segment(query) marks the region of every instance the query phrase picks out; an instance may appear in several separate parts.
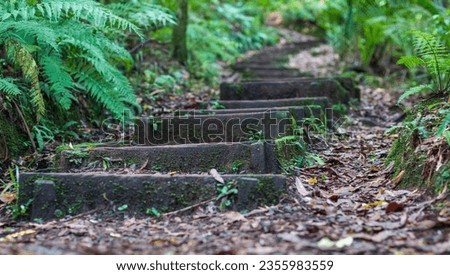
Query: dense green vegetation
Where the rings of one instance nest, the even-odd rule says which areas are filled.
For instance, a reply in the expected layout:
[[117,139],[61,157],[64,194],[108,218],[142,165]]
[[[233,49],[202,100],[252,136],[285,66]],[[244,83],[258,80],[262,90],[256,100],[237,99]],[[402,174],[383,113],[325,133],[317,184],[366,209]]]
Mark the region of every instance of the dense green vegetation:
[[[408,159],[420,160],[427,171],[439,171],[440,177],[449,177],[448,148],[442,154],[443,162],[432,169],[427,166],[428,153],[417,156],[417,146],[432,137],[436,143],[450,145],[450,104],[448,100],[450,91],[450,8],[447,0],[329,0],[325,1],[303,0],[206,1],[142,0],[123,1],[115,0],[9,0],[0,2],[0,144],[7,144],[10,150],[0,150],[0,157],[7,159],[27,150],[40,151],[51,141],[89,140],[89,134],[77,132],[80,122],[98,128],[104,118],[125,119],[140,115],[147,108],[146,104],[137,104],[139,98],[155,100],[154,90],[170,93],[196,92],[199,86],[217,87],[221,65],[234,62],[243,52],[275,43],[278,38],[277,30],[263,23],[272,17],[277,21],[281,18],[285,26],[323,37],[331,43],[350,66],[370,74],[376,74],[391,79],[402,79],[407,71],[408,77],[403,83],[392,84],[405,87],[406,92],[401,96],[400,102],[415,94],[422,94],[427,99],[408,111],[408,119],[402,126],[392,130],[400,135],[389,159],[395,161],[397,174],[407,169]],[[436,177],[431,172],[425,176],[429,179]],[[183,9],[183,3],[188,4],[189,9]]]
[[[399,104],[412,95],[421,94],[423,99],[419,101],[413,99],[413,108],[405,108],[408,117],[403,124],[390,130],[390,134],[399,134],[387,160],[387,165],[393,160],[396,181],[405,185],[426,186],[437,192],[447,187],[450,180],[449,159],[450,133],[449,129],[450,115],[450,10],[448,1],[413,0],[401,1],[367,0],[341,0],[339,1],[327,1],[322,5],[316,6],[315,10],[318,15],[316,22],[328,40],[339,52],[341,56],[363,71],[373,74],[377,74],[391,80],[390,86],[401,86],[406,89],[399,99]],[[409,78],[404,79],[405,67],[409,69]]]
[[[139,50],[147,41],[165,44],[170,42],[172,29],[176,24],[177,1],[153,1],[137,0],[133,1],[53,0],[12,0],[0,2],[0,62],[0,93],[1,111],[28,138],[20,138],[21,147],[42,150],[49,141],[77,139],[81,137],[75,131],[81,119],[99,126],[103,118],[112,117],[118,119],[140,114],[141,109],[136,100],[136,89],[142,80],[149,82],[150,87],[171,89],[176,85],[172,82],[187,82],[185,78],[177,76],[178,68],[146,70],[145,78],[132,76],[143,75],[138,65],[132,65],[144,55]],[[188,57],[186,67],[194,79],[216,85],[220,67],[215,62],[219,60],[230,62],[246,50],[260,47],[277,39],[274,31],[262,26],[262,16],[249,6],[233,3],[221,3],[217,1],[197,1],[192,3],[187,34]],[[1,129],[7,144],[17,143],[17,137],[6,136],[7,129]],[[158,51],[146,53],[162,60],[169,58]],[[9,152],[16,155],[19,149]],[[131,84],[129,79],[137,81]]]

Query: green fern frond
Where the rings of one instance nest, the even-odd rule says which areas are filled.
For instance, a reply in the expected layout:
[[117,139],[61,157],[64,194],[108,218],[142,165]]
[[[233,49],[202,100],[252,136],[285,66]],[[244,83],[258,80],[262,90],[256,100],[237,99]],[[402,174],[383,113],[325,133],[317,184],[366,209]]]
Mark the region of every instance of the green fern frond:
[[76,81],[76,86],[82,90],[88,91],[93,98],[101,103],[109,110],[113,113],[115,117],[121,118],[126,111],[130,109],[126,106],[127,100],[117,93],[112,84],[105,81],[104,78],[97,73],[94,68],[82,64],[75,68],[72,72]]
[[402,102],[404,99],[412,95],[417,94],[423,92],[427,90],[432,90],[432,85],[428,84],[424,84],[426,85],[421,85],[413,87],[408,90],[401,95],[398,100],[398,103]]
[[409,69],[415,68],[417,67],[425,64],[425,62],[422,58],[415,56],[403,56],[398,60],[397,64],[404,65]]
[[437,136],[442,136],[447,129],[450,124],[450,110],[447,110],[447,114],[446,115],[440,124],[438,128]]
[[450,53],[444,43],[437,38],[431,34],[426,33],[418,31],[414,31],[413,33],[415,37],[414,45],[417,52],[418,57],[424,60],[424,64],[427,70],[432,77],[438,91],[443,92],[448,92],[449,87],[447,79],[449,78],[450,66],[449,67]]
[[126,77],[116,68],[110,64],[104,61],[100,58],[96,58],[89,56],[80,56],[92,65],[99,74],[107,81],[112,83],[115,91],[127,100],[130,101],[135,101],[135,96],[131,85]]
[[89,26],[81,29],[76,32],[73,32],[73,24],[69,22],[65,24],[61,24],[58,26],[58,30],[61,36],[65,38],[66,40],[61,41],[61,47],[63,47],[67,44],[71,44],[79,48],[80,50],[89,52],[92,54],[96,55],[99,53],[94,48],[100,49],[102,55],[107,56],[116,62],[125,65],[126,68],[130,68],[133,62],[133,59],[130,53],[123,47],[114,41],[113,41],[101,33],[95,33],[95,29]]
[[42,66],[44,74],[46,78],[50,84],[50,90],[57,101],[62,108],[66,110],[70,109],[72,101],[75,101],[76,99],[72,93],[71,89],[73,88],[73,80],[69,73],[64,69],[65,67],[61,61],[60,57],[54,55],[52,56],[46,56],[42,58],[40,62]]
[[110,3],[107,7],[116,14],[122,17],[129,18],[129,20],[140,27],[145,28],[156,27],[156,28],[165,26],[173,24],[176,24],[176,18],[170,10],[164,7],[158,5],[147,3],[144,1],[135,1],[127,3]]
[[39,69],[37,64],[35,60],[31,54],[23,45],[11,39],[7,43],[8,55],[11,61],[15,64],[21,68],[22,72],[26,79],[30,82],[31,86],[31,102],[36,109],[36,114],[37,120],[40,120],[40,117],[45,114],[45,102],[40,88],[39,79]]
[[0,78],[0,91],[2,91],[8,95],[12,96],[16,96],[21,94],[22,93],[19,87],[15,84],[14,83],[14,79],[12,78]]
[[50,46],[54,51],[60,51],[57,43],[58,37],[54,30],[55,30],[55,27],[40,21],[24,21],[22,20],[20,21],[2,22],[0,25],[0,41],[4,41],[11,37],[15,38],[19,37],[22,41],[30,44],[36,42],[40,45]]
[[143,35],[139,27],[127,20],[114,14],[109,10],[103,7],[98,3],[91,0],[79,0],[75,1],[71,0],[43,0],[41,3],[36,5],[36,9],[44,16],[50,20],[55,21],[59,21],[63,17],[72,17],[78,21],[85,20],[91,24],[102,29],[106,29],[109,27],[114,27],[123,30],[128,30],[136,33],[139,37],[143,38]]

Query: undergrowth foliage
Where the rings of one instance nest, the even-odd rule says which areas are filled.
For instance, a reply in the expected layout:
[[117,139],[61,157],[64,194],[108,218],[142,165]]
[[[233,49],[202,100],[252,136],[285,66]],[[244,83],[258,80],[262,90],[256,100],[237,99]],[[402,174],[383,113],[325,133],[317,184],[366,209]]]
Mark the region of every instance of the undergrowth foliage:
[[[72,106],[82,98],[89,104],[86,108],[95,108],[99,105],[108,110],[114,118],[121,119],[126,114],[133,114],[140,109],[136,103],[136,97],[130,83],[123,73],[123,69],[130,69],[133,61],[132,56],[123,46],[124,36],[135,34],[141,41],[144,37],[141,29],[149,29],[174,22],[174,17],[165,9],[156,5],[138,3],[118,4],[107,6],[92,0],[10,0],[0,2],[0,97],[0,101],[8,103],[2,109],[11,113],[19,112],[24,124],[32,124],[34,139],[38,133],[33,129],[46,128],[46,125],[38,126],[48,117],[55,114],[68,115]],[[139,12],[136,5],[146,8]],[[130,15],[128,20],[119,15]]]
[[426,69],[432,80],[432,84],[425,84],[413,87],[404,93],[398,100],[401,101],[408,96],[424,91],[428,90],[436,93],[449,94],[450,90],[450,51],[443,42],[431,34],[414,30],[414,46],[417,53],[416,55],[406,56],[401,57],[397,64],[402,64],[411,69],[421,66]]
[[433,35],[439,39],[449,42],[450,21],[448,20],[449,12],[442,1],[416,0],[393,0],[389,1],[381,0],[336,0],[334,1],[324,1],[326,6],[321,9],[320,14],[317,18],[318,25],[324,29],[327,38],[342,55],[358,53],[354,56],[364,66],[374,66],[388,73],[393,61],[403,55],[411,55],[414,51],[414,46],[410,35],[408,35],[411,30],[419,30]]

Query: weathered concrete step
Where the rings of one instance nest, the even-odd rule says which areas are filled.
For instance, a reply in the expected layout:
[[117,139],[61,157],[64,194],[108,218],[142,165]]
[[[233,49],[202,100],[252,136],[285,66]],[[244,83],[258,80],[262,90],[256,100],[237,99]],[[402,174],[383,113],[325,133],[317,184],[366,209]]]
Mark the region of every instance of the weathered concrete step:
[[[217,198],[217,181],[210,175],[176,175],[172,176],[160,175],[133,175],[99,174],[95,173],[85,174],[51,173],[47,174],[37,173],[25,173],[21,175],[20,185],[19,204],[28,206],[28,214],[31,219],[47,219],[60,218],[66,215],[73,215],[96,209],[106,209],[141,214],[145,214],[154,209],[162,213],[172,211],[207,200]],[[270,205],[277,204],[286,187],[286,177],[279,175],[223,175],[226,184],[237,187],[238,193],[228,198],[232,203],[229,209],[240,211],[252,209],[262,205]]]
[[64,170],[100,167],[106,169],[134,167],[136,169],[164,172],[201,173],[207,172],[214,168],[220,172],[229,174],[246,173],[254,173],[259,174],[272,173],[276,173],[280,171],[275,155],[273,144],[260,142],[252,143],[241,143],[187,144],[186,145],[156,146],[114,147],[99,147],[91,149],[85,149],[84,158],[80,158],[79,151],[67,150],[61,152],[59,158],[59,169]]
[[274,139],[289,134],[292,130],[292,114],[288,111],[266,111],[268,112],[246,113],[240,113],[213,115],[187,116],[180,116],[157,118],[143,118],[135,122],[136,141],[138,145],[186,144],[195,143],[243,142],[248,140],[269,139]]
[[310,111],[308,110],[322,109],[322,106],[318,105],[313,105],[309,106],[297,106],[275,107],[250,108],[228,109],[204,109],[184,110],[180,110],[175,112],[176,115],[183,116],[191,116],[210,115],[233,114],[251,113],[270,112],[284,112],[286,111],[291,113],[295,119],[299,120],[314,114],[314,111]]
[[328,97],[332,103],[349,103],[352,98],[359,99],[359,91],[351,79],[345,78],[306,78],[302,79],[281,81],[252,81],[237,83],[222,83],[220,86],[220,100],[251,100],[296,98],[317,96],[322,97]]
[[[226,109],[237,109],[252,108],[250,109],[259,108],[277,108],[282,107],[301,106],[316,105],[325,108],[331,107],[330,103],[327,97],[305,97],[301,98],[278,99],[266,100],[221,100],[217,101],[217,106],[222,106]],[[200,106],[206,108],[208,104],[201,104]]]
[[239,63],[233,66],[232,65],[232,69],[236,71],[240,71],[253,70],[253,69],[258,70],[263,70],[261,69],[268,70],[275,70],[290,69],[283,63],[278,63],[280,64],[274,63],[269,63],[271,64],[263,63]]
[[282,69],[257,69],[245,70],[241,71],[241,73],[243,77],[248,79],[259,78],[283,78],[304,77],[309,76],[312,74],[302,72],[297,69],[292,69],[284,68]]
[[238,62],[237,64],[251,62],[256,62],[261,61],[265,63],[269,63],[277,61],[291,54],[294,54],[299,52],[302,50],[314,47],[323,43],[317,40],[315,41],[311,41],[291,43],[280,46],[275,46],[266,48],[258,53],[255,54],[247,58],[242,62]]

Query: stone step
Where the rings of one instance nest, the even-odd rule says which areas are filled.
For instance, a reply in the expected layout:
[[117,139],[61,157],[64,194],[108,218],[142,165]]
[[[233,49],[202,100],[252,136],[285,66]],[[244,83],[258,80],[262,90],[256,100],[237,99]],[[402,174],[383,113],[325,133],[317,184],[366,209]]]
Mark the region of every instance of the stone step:
[[269,79],[272,78],[284,79],[287,78],[302,77],[311,76],[309,75],[311,74],[302,72],[297,69],[281,68],[283,69],[257,69],[245,70],[241,71],[241,73],[242,77],[246,79],[263,78]]
[[[249,108],[253,109],[258,108],[277,108],[281,107],[302,106],[315,105],[320,106],[324,108],[331,108],[330,102],[327,97],[304,97],[302,98],[276,99],[268,100],[221,100],[217,101],[217,105],[225,108],[226,109],[240,109]],[[200,104],[200,107],[207,108],[207,104]]]
[[175,112],[175,115],[180,116],[191,116],[210,115],[233,114],[249,113],[272,112],[282,112],[287,111],[291,113],[297,120],[299,120],[311,114],[314,114],[314,110],[312,113],[307,111],[318,109],[324,109],[319,105],[311,105],[309,106],[297,106],[275,107],[248,108],[228,109],[205,109],[183,110],[179,110]]
[[[218,197],[217,182],[211,175],[147,175],[143,174],[125,175],[90,173],[85,174],[55,173],[21,173],[20,185],[19,204],[27,207],[28,217],[32,219],[46,219],[60,218],[67,215],[74,215],[96,209],[107,211],[121,211],[134,214],[143,215],[150,213],[154,209],[161,213],[173,211],[208,200]],[[251,210],[259,206],[277,204],[286,187],[286,177],[279,175],[224,175],[223,179],[227,185],[237,188],[237,194],[228,197],[231,203],[229,209],[239,211]]]
[[292,114],[288,111],[265,111],[267,112],[245,113],[239,113],[212,115],[186,116],[179,116],[156,118],[143,118],[135,122],[136,141],[138,145],[163,145],[201,143],[242,142],[251,140],[266,139],[275,139],[281,136],[291,134],[292,130]]
[[253,70],[253,69],[258,70],[262,69],[269,70],[290,69],[283,63],[276,64],[272,63],[269,64],[265,63],[239,63],[233,66],[232,65],[232,69],[236,71],[240,71]]
[[359,91],[351,79],[345,78],[306,78],[302,79],[279,81],[252,81],[237,83],[222,83],[220,86],[220,100],[264,100],[310,97],[328,97],[333,104],[338,103],[348,104],[352,98],[359,99]]
[[103,168],[107,170],[112,170],[118,168],[126,168],[160,172],[203,173],[207,172],[214,168],[221,173],[229,174],[246,173],[253,173],[262,174],[279,172],[278,163],[276,159],[273,144],[260,142],[252,143],[248,142],[246,143],[232,143],[194,144],[163,146],[139,146],[117,147],[98,147],[91,149],[84,149],[84,157],[80,157],[80,150],[65,150],[59,153],[59,169],[63,171],[87,168]]
[[306,118],[316,118],[322,120],[323,122],[327,121],[328,128],[332,126],[331,121],[333,118],[333,114],[330,108],[324,108],[318,105],[310,105],[312,106],[300,107],[294,106],[288,107],[266,108],[254,108],[232,109],[197,110],[176,111],[176,114],[182,116],[190,116],[213,115],[232,114],[236,113],[240,114],[247,113],[270,112],[289,112],[292,117],[296,120],[298,125],[301,125],[303,120]]
[[298,53],[302,50],[308,49],[314,47],[319,46],[323,42],[315,40],[317,41],[311,41],[291,43],[280,46],[268,47],[262,51],[251,56],[242,61],[236,64],[257,63],[276,63],[282,59],[286,59],[289,55]]

